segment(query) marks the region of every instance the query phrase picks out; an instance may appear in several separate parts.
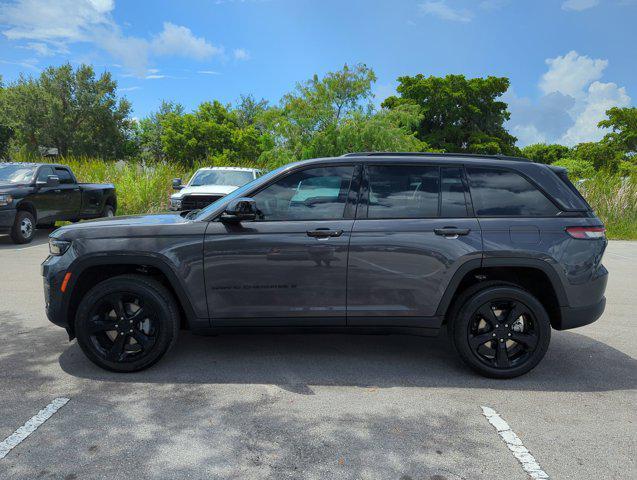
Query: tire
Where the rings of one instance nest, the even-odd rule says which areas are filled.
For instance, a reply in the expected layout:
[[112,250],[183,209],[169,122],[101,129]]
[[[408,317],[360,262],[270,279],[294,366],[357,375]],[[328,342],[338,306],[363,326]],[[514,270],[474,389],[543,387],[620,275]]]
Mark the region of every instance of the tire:
[[25,210],[19,210],[16,215],[13,226],[10,233],[10,236],[14,243],[19,244],[23,244],[30,243],[34,238],[36,227],[36,222],[33,214]]
[[102,213],[102,217],[111,218],[115,216],[115,210],[113,206],[109,204],[106,204],[104,208]]
[[139,275],[123,275],[108,279],[94,286],[83,298],[78,307],[75,320],[75,331],[78,342],[82,350],[91,361],[102,368],[116,372],[134,372],[148,368],[160,360],[176,341],[180,324],[179,309],[171,293],[162,285],[154,279]]
[[520,376],[532,370],[543,358],[549,346],[551,334],[551,327],[548,314],[539,300],[527,291],[514,284],[502,282],[485,282],[469,288],[459,297],[455,307],[450,314],[448,328],[452,344],[462,360],[471,368],[485,377],[502,379]]

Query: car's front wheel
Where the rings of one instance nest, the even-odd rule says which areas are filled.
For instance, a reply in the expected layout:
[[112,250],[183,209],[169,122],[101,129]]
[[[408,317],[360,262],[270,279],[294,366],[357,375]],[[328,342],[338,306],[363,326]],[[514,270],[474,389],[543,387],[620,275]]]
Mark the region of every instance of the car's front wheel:
[[15,244],[21,244],[30,243],[34,238],[36,227],[36,222],[33,214],[25,210],[19,210],[16,215],[13,226],[10,233],[11,238]]
[[139,275],[123,275],[108,279],[96,285],[82,299],[78,308],[75,321],[75,330],[79,345],[90,360],[102,368],[118,372],[132,372],[148,368],[159,360],[175,342],[179,327],[179,310],[171,293],[160,283],[153,279]]
[[526,373],[535,367],[545,355],[550,341],[551,327],[547,312],[539,300],[529,292],[514,285],[494,282],[469,288],[458,300],[457,307],[449,320],[449,329],[453,345],[464,362],[482,375],[493,378],[512,378]]

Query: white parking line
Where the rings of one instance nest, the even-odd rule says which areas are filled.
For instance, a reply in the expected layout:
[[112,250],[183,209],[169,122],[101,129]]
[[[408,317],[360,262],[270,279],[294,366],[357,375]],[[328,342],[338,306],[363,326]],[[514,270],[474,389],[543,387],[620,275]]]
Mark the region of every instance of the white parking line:
[[489,407],[482,406],[482,412],[504,441],[509,449],[520,463],[522,467],[529,476],[534,479],[549,479],[548,474],[542,470],[540,466],[535,459],[525,447],[519,437],[512,431],[507,422],[502,419],[499,414]]
[[61,397],[53,400],[52,402],[30,419],[2,442],[0,444],[0,459],[4,458],[9,452],[23,441],[70,400],[67,398]]

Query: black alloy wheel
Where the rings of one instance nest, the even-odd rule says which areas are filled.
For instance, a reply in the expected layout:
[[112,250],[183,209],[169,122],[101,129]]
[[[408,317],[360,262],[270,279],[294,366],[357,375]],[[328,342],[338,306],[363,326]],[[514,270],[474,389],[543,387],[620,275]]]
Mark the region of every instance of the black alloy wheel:
[[483,282],[467,289],[458,299],[455,307],[450,314],[448,327],[454,347],[464,362],[482,375],[493,378],[512,378],[528,372],[538,364],[547,351],[551,334],[551,324],[547,313],[541,302],[529,292],[513,284],[498,282]]
[[156,343],[160,327],[157,315],[151,305],[145,304],[143,297],[129,292],[116,292],[102,298],[90,311],[88,320],[89,338],[94,348],[101,356],[110,361],[117,362],[129,362],[148,354]]
[[494,300],[486,303],[478,308],[468,330],[468,341],[473,352],[479,360],[490,366],[505,369],[525,363],[538,346],[538,334],[534,327],[535,323],[534,315],[528,307],[520,302],[512,300]]
[[82,298],[77,311],[75,323],[76,335],[80,346],[89,359],[100,367],[117,372],[129,372],[141,370],[154,364],[166,353],[176,340],[180,323],[178,307],[171,293],[160,283],[152,278],[140,275],[122,275],[105,280],[94,287]]

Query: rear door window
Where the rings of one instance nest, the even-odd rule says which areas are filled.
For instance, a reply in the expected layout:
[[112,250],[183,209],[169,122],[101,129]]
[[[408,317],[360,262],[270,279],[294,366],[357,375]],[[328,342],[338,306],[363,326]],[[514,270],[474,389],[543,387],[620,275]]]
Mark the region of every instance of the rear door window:
[[429,218],[438,217],[440,188],[439,168],[435,166],[407,165],[371,165],[367,168],[369,181],[368,204],[368,218],[372,219],[387,218]]
[[517,173],[507,170],[492,168],[467,167],[470,186],[471,195],[475,211],[477,216],[519,216],[552,217],[560,211],[545,195],[526,179]]

